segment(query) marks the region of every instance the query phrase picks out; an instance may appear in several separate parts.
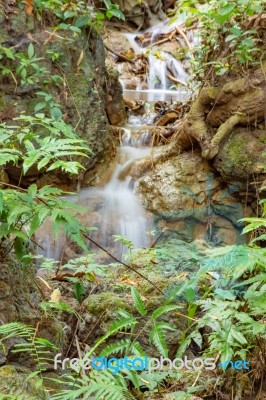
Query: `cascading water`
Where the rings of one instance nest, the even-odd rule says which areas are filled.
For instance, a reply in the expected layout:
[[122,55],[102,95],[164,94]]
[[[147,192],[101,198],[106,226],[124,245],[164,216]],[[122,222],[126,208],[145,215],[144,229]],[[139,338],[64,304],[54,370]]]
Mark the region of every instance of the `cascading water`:
[[[147,87],[139,85],[135,91],[127,90],[127,88],[123,87],[125,97],[137,100],[158,101],[169,101],[173,100],[178,101],[183,101],[190,97],[191,93],[186,87],[187,85],[188,75],[183,66],[182,63],[170,54],[164,51],[154,51],[152,46],[156,41],[158,34],[167,33],[183,22],[181,21],[175,21],[175,23],[163,22],[149,29],[150,41],[149,49],[142,47],[137,43],[136,39],[139,34],[135,34],[129,33],[125,34],[131,48],[134,50],[135,54],[145,54],[148,58],[149,69],[147,79]],[[177,82],[183,85],[183,88],[179,88],[178,90],[171,90],[173,83],[169,76],[171,76]],[[182,39],[179,39],[181,46],[185,45]]]
[[[119,235],[125,237],[132,242],[135,248],[150,246],[150,239],[147,233],[152,230],[153,226],[135,193],[136,184],[128,172],[130,168],[137,160],[142,159],[150,153],[149,143],[151,139],[148,131],[144,129],[146,125],[153,125],[155,115],[149,111],[141,117],[132,115],[129,117],[128,124],[124,129],[121,145],[118,149],[117,162],[109,181],[103,188],[96,188],[82,189],[78,195],[68,197],[67,200],[80,204],[87,210],[86,215],[82,214],[82,222],[88,227],[95,227],[90,236],[102,246],[114,252],[119,257],[129,250],[119,242],[114,242],[113,235]],[[186,83],[187,75],[181,63],[168,53],[160,51],[160,57],[154,55],[151,50],[148,56],[149,68],[149,74],[147,78],[148,90],[139,89],[131,91],[135,99],[142,99],[146,101],[146,107],[152,102],[159,100],[168,101],[175,100],[184,101],[189,95],[187,90],[170,90],[170,82],[168,78],[169,69],[180,82]],[[59,240],[51,240],[51,227],[49,223],[43,225],[37,236],[37,240],[44,249],[43,254],[48,258],[62,260],[66,251],[70,245],[62,233]],[[172,29],[171,25],[163,23],[151,29],[152,40],[156,39],[157,32],[166,32]],[[136,35],[126,34],[131,46],[136,53],[143,53],[144,49],[139,46],[136,41]],[[124,96],[127,97],[130,91],[124,89]],[[140,98],[143,93],[144,97]]]
[[[114,242],[114,235],[120,235],[132,242],[134,248],[148,247],[150,243],[149,232],[152,228],[152,224],[147,217],[147,216],[135,193],[135,184],[132,178],[126,173],[128,166],[148,155],[151,149],[146,145],[149,138],[147,133],[138,134],[138,130],[142,128],[141,121],[138,117],[133,117],[128,121],[135,125],[129,125],[124,130],[117,156],[117,163],[112,174],[111,178],[105,187],[99,188],[82,189],[78,195],[67,197],[67,200],[79,204],[88,210],[86,216],[82,215],[82,222],[89,227],[93,226],[96,230],[91,232],[90,236],[102,246],[115,252],[116,256],[121,257],[124,253],[128,252],[128,248],[119,242]],[[61,260],[68,245],[66,239],[62,233],[60,235],[60,240],[51,240],[51,226],[47,222],[38,233],[37,239],[39,243],[45,250],[40,252],[46,257]],[[97,251],[97,248],[92,249]]]
[[[145,212],[134,192],[134,182],[131,177],[123,174],[123,171],[127,170],[128,165],[133,163],[149,154],[150,149],[142,145],[145,143],[145,134],[135,138],[131,135],[130,130],[126,129],[122,139],[122,145],[119,149],[118,155],[119,160],[112,177],[109,183],[102,190],[97,192],[104,198],[102,209],[102,223],[99,228],[102,238],[102,243],[107,247],[112,247],[113,243],[113,234],[124,236],[132,242],[135,248],[145,247],[149,245],[149,239],[147,233],[151,227],[148,222]],[[127,249],[123,246],[120,250],[124,253]]]

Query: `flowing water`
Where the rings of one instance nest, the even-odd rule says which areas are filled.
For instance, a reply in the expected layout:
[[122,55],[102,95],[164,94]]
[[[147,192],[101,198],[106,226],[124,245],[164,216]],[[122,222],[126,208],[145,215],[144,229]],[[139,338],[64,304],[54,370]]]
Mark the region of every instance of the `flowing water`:
[[[84,224],[95,229],[89,235],[102,246],[114,252],[116,256],[121,257],[128,251],[127,247],[119,242],[114,242],[114,235],[119,235],[125,237],[133,244],[134,248],[146,247],[150,245],[150,238],[148,233],[154,227],[136,195],[136,183],[128,173],[129,167],[137,161],[147,156],[150,152],[149,144],[151,140],[148,130],[145,131],[145,126],[153,126],[155,114],[147,108],[147,112],[142,117],[131,115],[125,128],[117,155],[116,164],[112,172],[109,182],[102,188],[96,188],[82,189],[79,194],[66,198],[72,202],[82,205],[88,211],[80,216]],[[124,96],[147,101],[146,107],[150,106],[148,101],[153,102],[159,100],[169,101],[186,100],[189,94],[186,89],[170,90],[171,83],[167,77],[170,70],[180,82],[185,85],[188,77],[181,63],[168,53],[162,52],[159,58],[150,51],[149,58],[149,73],[147,79],[148,89],[144,90],[140,88],[135,91],[124,90]],[[37,234],[37,239],[44,250],[40,252],[46,257],[58,260],[64,259],[64,254],[72,247],[62,232],[57,240],[51,240],[51,226],[48,221]],[[163,23],[152,28],[152,37],[155,41],[158,32],[165,32],[173,27]],[[127,34],[127,38],[137,54],[145,51],[136,42],[136,35]],[[70,259],[76,254],[68,254]],[[93,247],[93,251],[98,250]]]
[[[152,121],[152,116],[145,115],[143,119],[136,117],[131,117],[122,137],[121,145],[118,149],[117,160],[111,178],[105,187],[101,188],[96,188],[82,189],[78,195],[65,197],[67,200],[85,207],[87,211],[86,214],[81,216],[82,222],[86,225],[95,229],[91,232],[90,236],[102,246],[113,251],[116,256],[121,257],[124,253],[129,252],[127,246],[123,245],[118,241],[114,243],[114,235],[120,235],[126,238],[131,242],[135,248],[147,247],[150,243],[150,238],[149,233],[152,229],[152,224],[135,193],[136,184],[132,178],[127,173],[128,167],[138,160],[142,159],[150,153],[150,149],[147,145],[150,140],[148,132],[140,133],[138,132],[143,129],[143,122]],[[37,240],[44,250],[40,253],[49,258],[53,258],[57,260],[64,258],[64,254],[69,244],[62,232],[58,240],[51,240],[51,226],[48,221],[38,233]],[[93,251],[98,251],[94,246]]]
[[[171,32],[174,28],[182,23],[182,21],[176,21],[172,23],[166,22],[162,22],[149,29],[148,31],[136,34],[130,33],[125,34],[131,48],[134,50],[135,54],[145,54],[148,58],[148,65],[149,67],[147,79],[145,84],[140,84],[135,91],[129,90],[123,85],[125,98],[130,100],[165,101],[183,101],[189,99],[191,96],[191,91],[187,89],[187,85],[189,76],[184,67],[181,61],[178,60],[169,53],[164,51],[159,51],[150,46],[155,43],[159,34]],[[140,46],[136,39],[141,34],[145,35],[148,32],[150,36],[150,44],[149,49]],[[182,85],[182,87],[177,89],[173,89],[173,80],[170,79],[169,76]],[[177,38],[181,46],[186,46],[182,38]],[[191,40],[192,42],[194,40],[192,35]]]

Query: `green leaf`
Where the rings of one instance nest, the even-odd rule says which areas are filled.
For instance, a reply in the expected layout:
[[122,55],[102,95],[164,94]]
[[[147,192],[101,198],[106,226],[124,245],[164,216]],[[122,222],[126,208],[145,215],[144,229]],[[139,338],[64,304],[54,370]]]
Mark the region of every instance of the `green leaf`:
[[74,290],[73,288],[74,293],[74,296],[79,303],[81,303],[82,299],[82,298],[86,292],[86,290],[84,286],[81,282],[77,282],[74,285]]
[[50,114],[53,119],[57,121],[60,121],[58,120],[62,119],[62,113],[60,109],[61,108],[56,107],[52,107],[50,110]]
[[25,254],[24,251],[24,243],[23,241],[20,237],[16,237],[16,238],[14,242],[14,248],[16,256],[19,259],[17,260],[21,260],[24,254]]
[[28,57],[31,59],[34,55],[34,47],[32,43],[30,43],[28,47]]
[[231,13],[235,8],[235,4],[232,2],[233,3],[228,3],[228,4],[220,8],[219,13],[222,15],[227,15]]
[[131,294],[133,301],[134,304],[137,310],[141,316],[145,316],[147,314],[147,310],[143,301],[142,300],[140,295],[136,288],[132,287],[131,288]]
[[160,323],[155,323],[152,328],[149,338],[150,338],[150,342],[154,344],[154,345],[162,356],[164,357],[168,357],[168,350],[166,342],[165,337],[164,329],[162,327]]
[[47,103],[45,102],[39,102],[35,105],[34,110],[36,112],[38,112],[43,109],[47,106]]
[[30,238],[37,230],[40,226],[40,224],[39,215],[35,215],[31,221],[31,222],[29,233]]
[[7,57],[8,58],[12,60],[15,60],[15,58],[13,50],[9,48],[1,47],[0,46],[0,50],[2,50],[5,54]]
[[4,193],[0,192],[0,214],[1,214],[4,208],[4,205],[3,194]]
[[76,26],[72,25],[68,28],[71,30],[76,33],[81,33],[81,29]]
[[37,185],[35,184],[33,184],[29,186],[28,191],[29,196],[33,199],[36,197],[37,191]]
[[81,28],[88,25],[89,19],[89,17],[85,15],[83,16],[82,16],[78,18],[77,19],[74,24],[76,27]]
[[68,19],[76,16],[76,13],[74,11],[70,10],[66,10],[64,13],[64,19]]
[[234,338],[235,339],[242,345],[243,345],[247,344],[247,340],[246,339],[241,332],[240,332],[236,330],[232,327],[230,331],[230,333]]
[[160,317],[161,315],[174,310],[182,308],[181,307],[177,305],[173,305],[171,304],[169,305],[165,305],[160,307],[154,311],[151,317],[152,319],[156,319]]

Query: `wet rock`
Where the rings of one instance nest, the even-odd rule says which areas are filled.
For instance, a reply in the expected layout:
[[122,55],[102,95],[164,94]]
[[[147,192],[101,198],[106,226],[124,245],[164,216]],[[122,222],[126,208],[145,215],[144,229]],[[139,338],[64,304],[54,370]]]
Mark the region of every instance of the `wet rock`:
[[124,124],[126,120],[125,106],[122,92],[122,88],[120,83],[118,79],[119,75],[118,72],[109,66],[108,71],[107,89],[106,104],[106,110],[108,119],[111,125],[120,126]]
[[183,213],[185,209],[193,210],[196,206],[201,204],[207,200],[207,196],[216,188],[220,185],[220,181],[215,176],[207,164],[198,153],[184,153],[179,156],[173,157],[162,163],[158,163],[153,171],[139,181],[139,190],[140,194],[145,195],[144,203],[147,209],[153,212],[170,211]]
[[[65,121],[75,127],[75,131],[94,152],[88,159],[81,160],[86,170],[92,171],[96,164],[108,157],[108,153],[112,150],[112,137],[108,127],[105,109],[106,95],[106,89],[108,85],[112,96],[114,109],[118,107],[116,114],[116,122],[122,123],[124,112],[122,106],[123,102],[121,88],[117,80],[111,80],[107,73],[105,65],[105,53],[102,40],[91,28],[89,33],[84,30],[77,39],[69,38],[69,31],[60,31],[60,35],[51,37],[42,24],[33,16],[29,18],[18,9],[8,15],[8,25],[2,7],[0,13],[0,18],[4,21],[0,29],[3,46],[15,46],[16,50],[26,54],[29,44],[33,43],[36,56],[40,57],[39,66],[47,70],[40,79],[33,84],[19,85],[17,88],[11,76],[0,77],[0,87],[1,91],[0,106],[1,119],[10,124],[14,115],[8,119],[8,110],[12,110],[13,114],[18,115],[22,112],[27,115],[35,115],[34,107],[43,99],[36,93],[40,91],[51,94],[54,102],[59,103]],[[10,168],[7,172],[10,177],[16,184],[20,178],[20,169],[18,174],[14,169]],[[59,54],[58,62],[60,69],[56,67],[55,63],[48,57],[47,52]],[[25,186],[41,178],[40,174],[31,174],[33,175],[22,184]],[[71,177],[73,187],[78,187],[78,177]],[[55,179],[65,184],[67,178],[58,175]],[[34,31],[28,37],[30,19],[34,27]],[[42,112],[50,117],[50,109],[48,105]],[[49,18],[47,18],[48,27],[49,28]],[[42,179],[39,184],[43,184]],[[54,83],[57,78],[57,84]]]
[[144,3],[145,2],[137,2],[134,0],[115,0],[114,2],[118,4],[121,10],[125,15],[127,21],[135,24],[139,29],[143,29],[149,27],[152,23],[154,18],[164,19],[165,16],[162,10],[162,0],[148,0]]

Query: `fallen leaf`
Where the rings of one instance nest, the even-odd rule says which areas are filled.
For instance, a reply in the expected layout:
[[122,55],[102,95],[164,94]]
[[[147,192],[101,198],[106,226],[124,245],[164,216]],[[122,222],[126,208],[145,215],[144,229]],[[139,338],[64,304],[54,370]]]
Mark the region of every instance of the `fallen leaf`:
[[78,68],[81,63],[84,57],[84,51],[82,50],[80,54],[79,58],[77,62],[77,66]]
[[55,289],[52,293],[50,297],[50,302],[59,302],[61,299],[61,293],[59,289],[57,289],[59,288]]
[[41,280],[45,285],[45,287],[46,285],[48,289],[52,290],[52,289],[48,282],[42,278],[38,276],[37,278]]
[[85,272],[82,272],[60,271],[57,275],[52,278],[52,280],[56,280],[61,281],[68,280],[65,278],[74,278],[72,277],[78,278],[82,278],[85,274]]
[[31,15],[33,11],[33,0],[26,0],[26,11],[27,15]]

